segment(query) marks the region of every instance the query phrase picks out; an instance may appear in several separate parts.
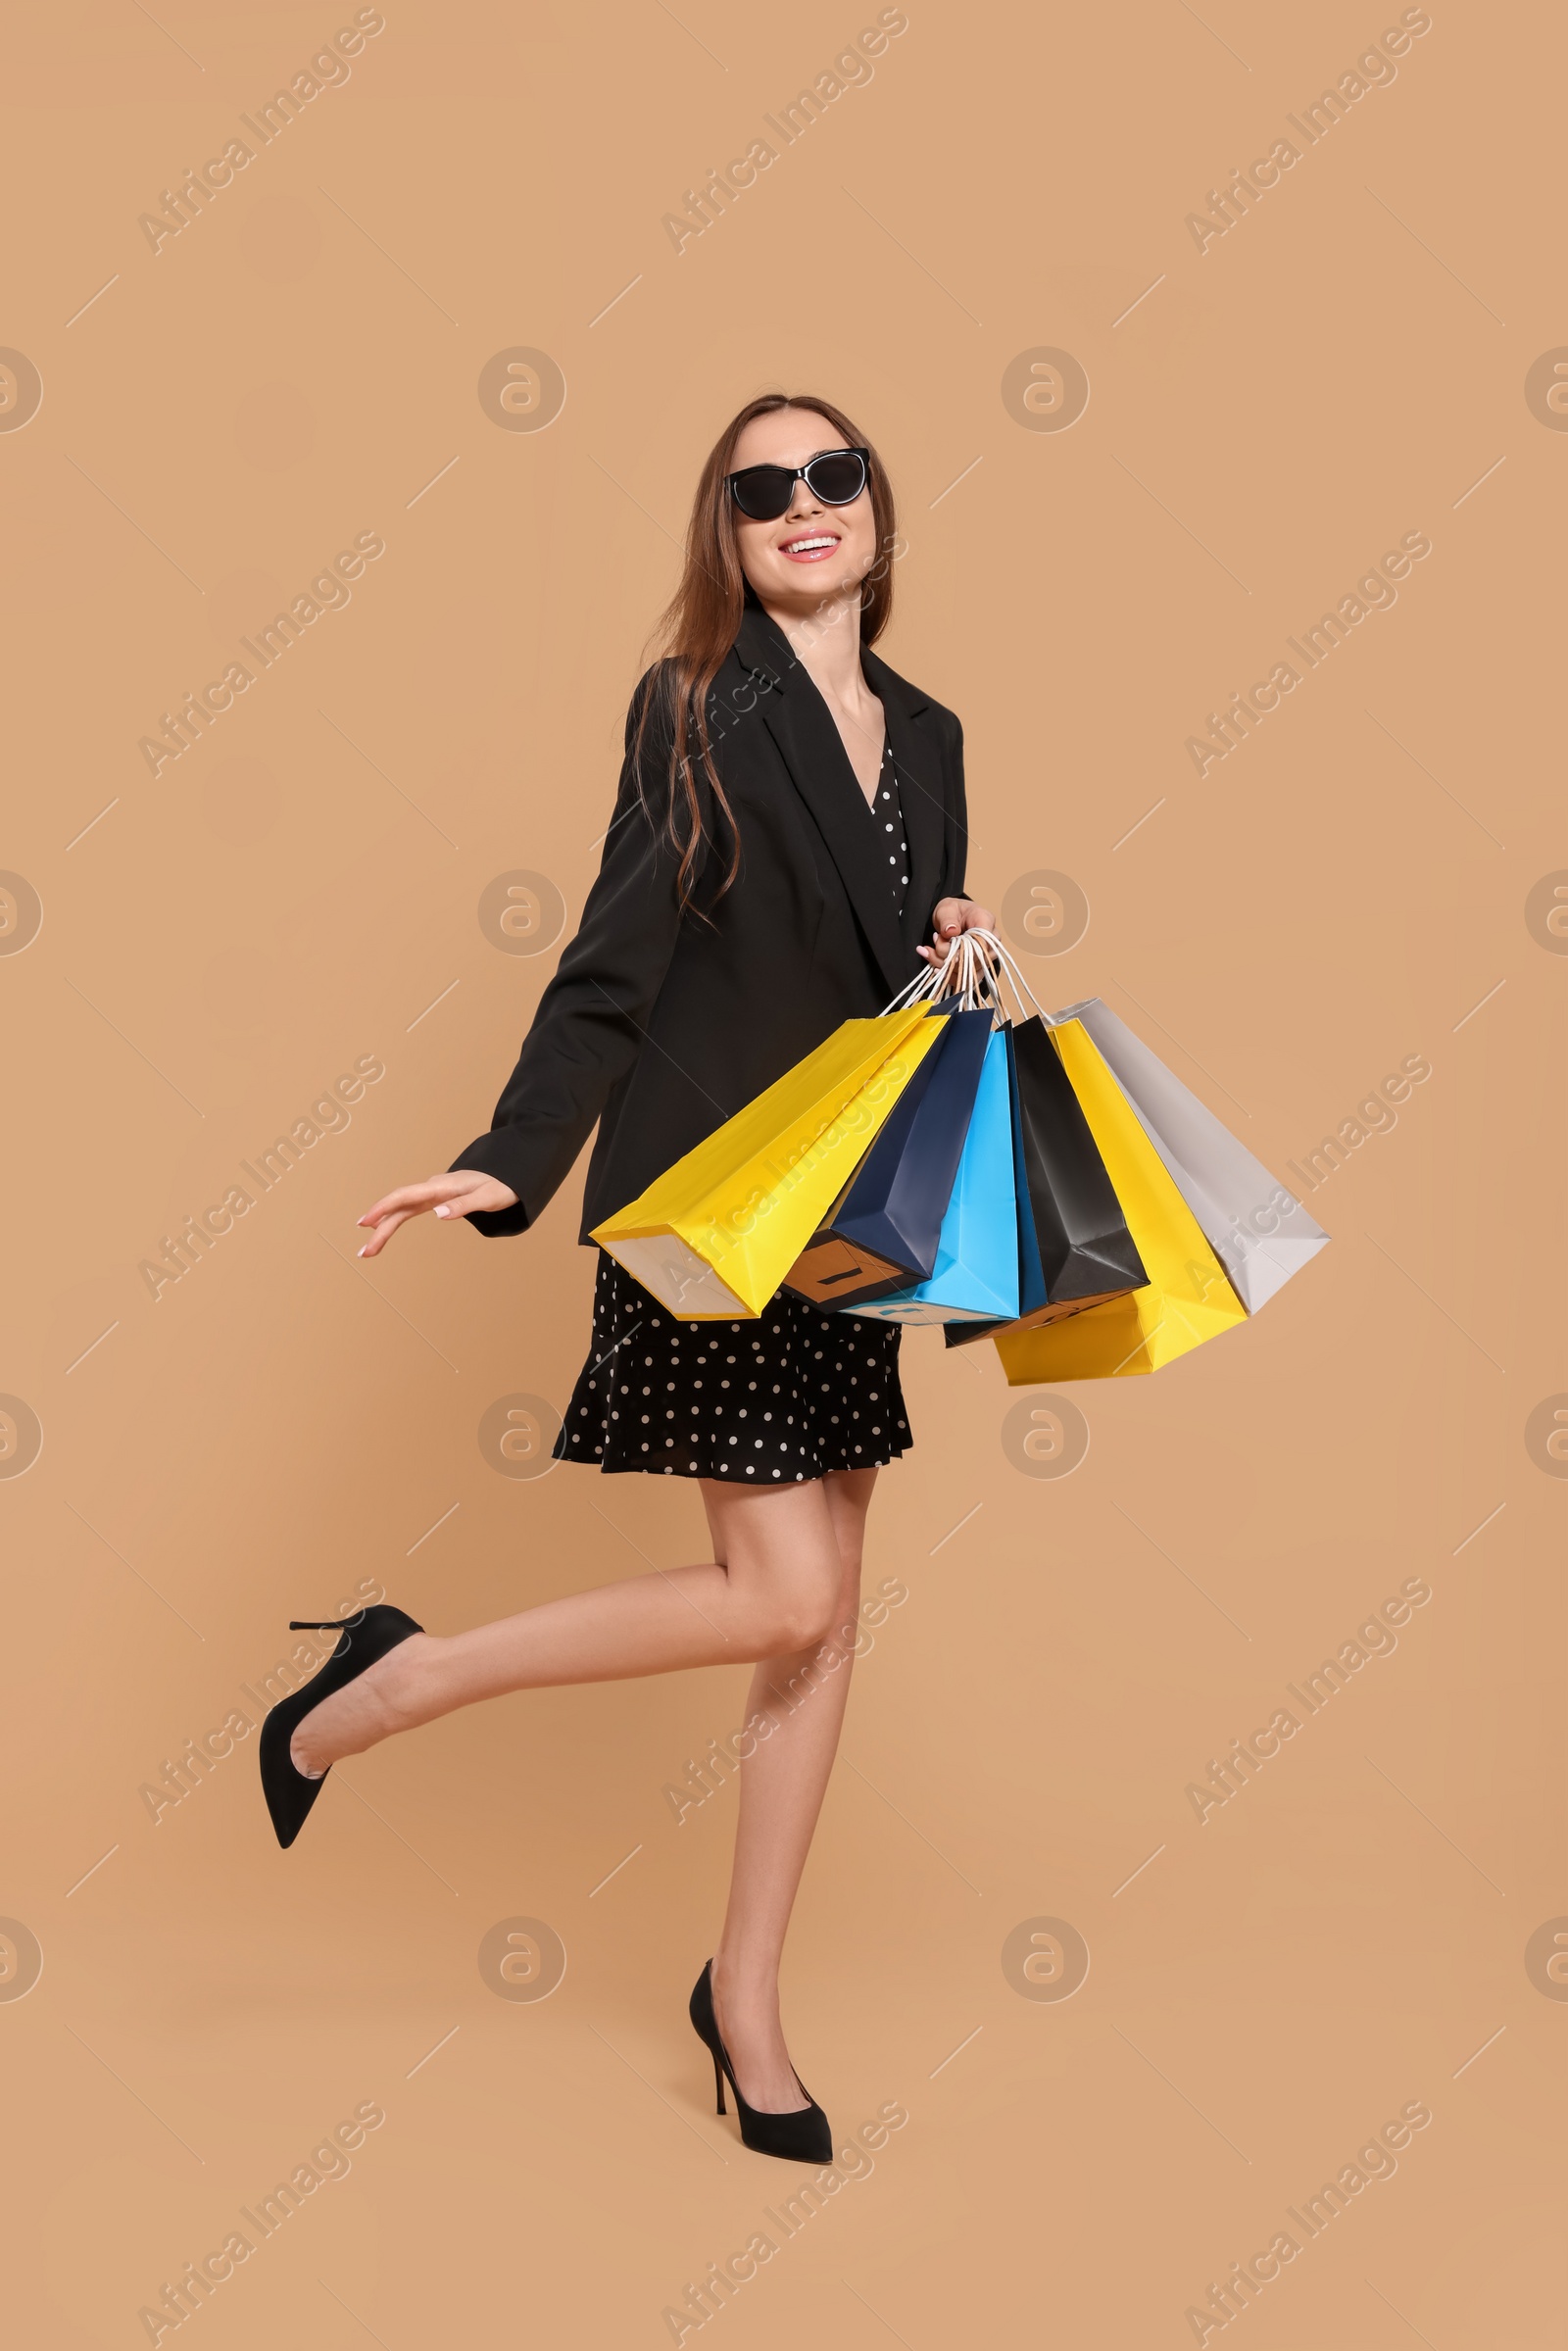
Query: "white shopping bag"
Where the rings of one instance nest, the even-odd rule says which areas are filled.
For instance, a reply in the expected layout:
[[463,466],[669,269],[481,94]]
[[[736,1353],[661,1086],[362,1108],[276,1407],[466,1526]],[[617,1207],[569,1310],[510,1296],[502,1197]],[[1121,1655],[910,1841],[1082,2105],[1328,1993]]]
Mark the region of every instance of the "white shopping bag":
[[1100,999],[1090,999],[1052,1016],[1056,1022],[1077,1018],[1094,1042],[1222,1265],[1248,1313],[1257,1312],[1330,1239],[1294,1197]]

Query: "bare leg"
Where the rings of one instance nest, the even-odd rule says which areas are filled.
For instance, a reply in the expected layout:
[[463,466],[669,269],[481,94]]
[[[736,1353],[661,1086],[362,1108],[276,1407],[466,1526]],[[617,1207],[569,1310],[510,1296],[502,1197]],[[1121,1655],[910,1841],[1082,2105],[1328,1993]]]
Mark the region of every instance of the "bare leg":
[[291,1740],[295,1767],[313,1776],[385,1739],[485,1698],[528,1688],[636,1677],[704,1664],[757,1662],[746,1713],[772,1725],[742,1767],[731,1895],[713,1968],[714,2012],[747,2102],[763,2111],[795,2110],[805,2103],[787,2053],[779,2016],[777,1976],[785,1934],[836,1751],[856,1641],[863,1529],[877,1472],[867,1469],[760,1492],[702,1481],[715,1554],[713,1562],[632,1579],[553,1601],[450,1638],[414,1636],[305,1718]]
[[478,1700],[522,1689],[645,1676],[688,1667],[798,1655],[817,1644],[837,1618],[842,1567],[830,1478],[760,1491],[733,1490],[717,1481],[701,1481],[717,1555],[714,1561],[643,1576],[558,1599],[448,1639],[416,1635],[308,1715],[294,1734],[290,1751],[297,1769],[314,1776],[398,1731],[410,1729]]
[[877,1472],[831,1473],[822,1481],[836,1533],[841,1581],[826,1638],[760,1661],[752,1684],[746,1721],[760,1715],[773,1727],[759,1739],[741,1768],[738,1823],[729,1903],[712,1973],[715,2014],[741,2087],[750,2104],[766,2111],[796,2110],[806,2103],[788,2055],[779,2015],[778,1971],[787,1926],[836,1751],[845,1709],[857,1634],[863,1529]]

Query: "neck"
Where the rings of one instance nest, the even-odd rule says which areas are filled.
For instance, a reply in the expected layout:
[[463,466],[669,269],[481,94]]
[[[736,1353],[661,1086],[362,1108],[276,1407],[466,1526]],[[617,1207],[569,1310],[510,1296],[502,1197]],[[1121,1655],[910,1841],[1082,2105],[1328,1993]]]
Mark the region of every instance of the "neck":
[[820,689],[846,700],[864,692],[860,637],[860,591],[858,584],[848,595],[802,614],[764,603],[763,609],[783,632],[797,658]]

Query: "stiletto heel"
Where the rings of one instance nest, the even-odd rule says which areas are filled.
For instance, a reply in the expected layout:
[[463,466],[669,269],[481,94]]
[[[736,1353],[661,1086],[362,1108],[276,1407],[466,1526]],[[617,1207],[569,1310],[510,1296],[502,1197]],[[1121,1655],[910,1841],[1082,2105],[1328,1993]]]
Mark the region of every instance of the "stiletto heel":
[[323,1700],[348,1685],[402,1641],[424,1629],[401,1610],[389,1605],[373,1605],[343,1620],[290,1620],[290,1630],[336,1630],[344,1636],[324,1665],[311,1681],[273,1707],[265,1718],[259,1743],[259,1764],[265,1799],[281,1847],[292,1845],[328,1774],[313,1780],[295,1769],[290,1750],[291,1739],[300,1722]]
[[712,1999],[710,1959],[698,1980],[689,2004],[690,2022],[713,2059],[718,2115],[725,2114],[724,2083],[726,2076],[734,2097],[743,2144],[752,2150],[785,2159],[820,2165],[830,2164],[833,2156],[831,2128],[823,2111],[806,2091],[807,2107],[782,2113],[753,2109],[740,2092],[733,2068],[718,2032]]

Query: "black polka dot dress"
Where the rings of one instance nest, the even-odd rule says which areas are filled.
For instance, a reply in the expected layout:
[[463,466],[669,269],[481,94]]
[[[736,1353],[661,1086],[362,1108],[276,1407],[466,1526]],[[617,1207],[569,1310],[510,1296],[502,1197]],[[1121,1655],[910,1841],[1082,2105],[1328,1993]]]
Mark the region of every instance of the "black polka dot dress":
[[[758,1319],[730,1322],[679,1320],[646,1291],[606,1251],[599,1252],[591,1349],[567,1407],[554,1456],[614,1473],[639,1471],[757,1486],[803,1482],[835,1471],[886,1466],[911,1444],[899,1373],[902,1325],[818,1310],[781,1291]],[[902,912],[910,878],[906,831],[890,746],[868,807],[886,857],[891,890]]]
[[886,1466],[911,1444],[897,1364],[902,1326],[819,1311],[781,1292],[758,1319],[726,1322],[677,1320],[606,1252],[601,1251],[595,1297],[592,1350],[574,1389],[555,1449],[556,1458],[584,1462],[609,1473],[642,1471],[754,1486],[801,1482],[834,1471]]
[[889,875],[901,912],[905,905],[910,878],[907,838],[892,751],[889,745],[885,751],[872,807],[873,818],[884,849]]

